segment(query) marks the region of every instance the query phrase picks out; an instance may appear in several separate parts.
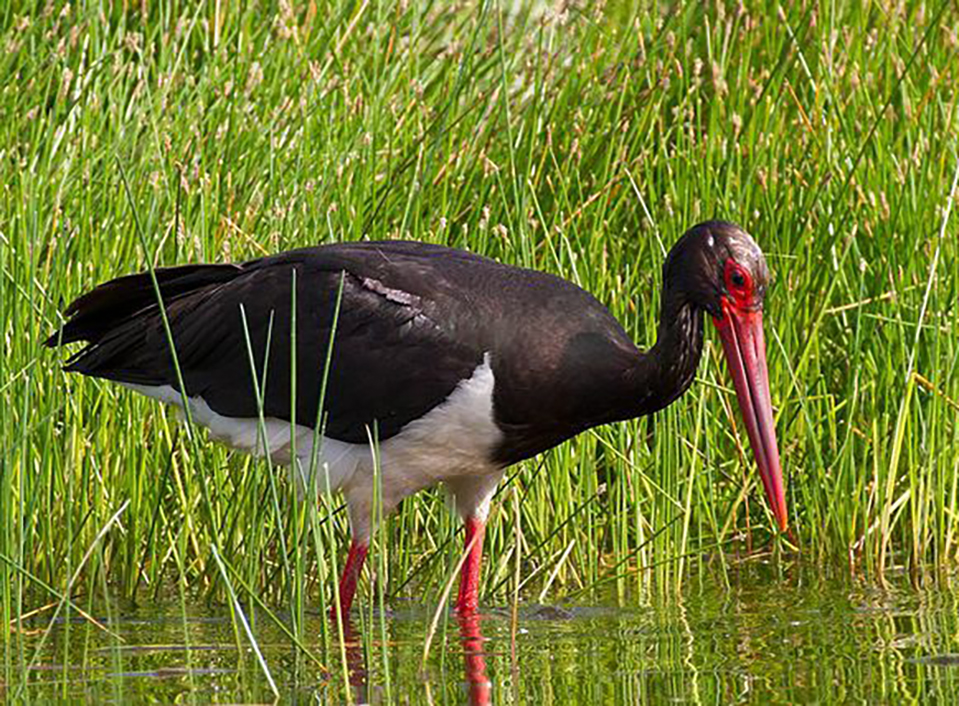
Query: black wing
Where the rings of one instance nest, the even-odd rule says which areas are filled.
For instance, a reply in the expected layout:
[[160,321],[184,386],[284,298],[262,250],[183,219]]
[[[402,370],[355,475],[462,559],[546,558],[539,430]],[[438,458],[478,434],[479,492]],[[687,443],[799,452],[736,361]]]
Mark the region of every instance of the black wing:
[[[238,265],[198,265],[157,270],[187,395],[201,397],[219,415],[252,418],[258,414],[250,358],[251,348],[258,380],[263,380],[264,414],[286,420],[311,427],[315,424],[337,298],[341,299],[324,408],[328,415],[326,435],[346,442],[366,443],[368,426],[376,423],[378,436],[385,440],[441,402],[482,363],[484,350],[474,341],[464,341],[444,318],[444,307],[424,292],[442,292],[442,262],[452,251],[407,242],[393,247],[371,244],[310,248]],[[108,282],[77,300],[66,310],[71,319],[46,345],[85,340],[90,343],[68,361],[66,370],[122,382],[180,388],[149,276],[142,273]],[[295,285],[295,346],[293,335],[294,281]]]

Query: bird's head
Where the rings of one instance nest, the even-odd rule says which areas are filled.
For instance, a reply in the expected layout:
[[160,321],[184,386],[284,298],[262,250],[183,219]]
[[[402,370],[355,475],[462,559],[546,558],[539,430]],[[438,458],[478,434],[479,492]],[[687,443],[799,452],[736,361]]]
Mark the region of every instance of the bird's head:
[[754,240],[738,225],[720,221],[712,221],[697,225],[687,231],[671,250],[664,265],[665,294],[668,300],[678,304],[688,304],[703,310],[711,316],[719,333],[748,434],[769,504],[781,529],[786,530],[787,515],[780,461],[770,398],[762,317],[763,303],[770,274],[763,254]]
[[737,225],[721,221],[710,221],[695,226],[687,231],[672,248],[664,265],[664,280],[668,294],[681,303],[690,303],[720,320],[723,316],[724,301],[745,310],[761,309],[769,277],[769,272],[763,253],[750,235]]

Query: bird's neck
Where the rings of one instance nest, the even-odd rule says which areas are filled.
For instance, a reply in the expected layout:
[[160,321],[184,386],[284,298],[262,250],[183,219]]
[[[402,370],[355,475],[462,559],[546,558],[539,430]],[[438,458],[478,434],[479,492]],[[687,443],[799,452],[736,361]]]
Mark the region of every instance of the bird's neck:
[[702,311],[685,301],[666,292],[664,296],[656,344],[637,361],[633,382],[642,414],[649,414],[667,406],[683,394],[692,384],[702,353],[704,332]]
[[[588,428],[603,424],[647,415],[665,407],[685,392],[692,383],[701,354],[703,339],[703,313],[693,306],[668,299],[664,302],[657,342],[647,353],[640,352],[618,327],[613,333],[585,332],[572,337],[566,347],[559,369],[551,366],[546,373],[516,357],[522,364],[512,368],[505,365],[496,373],[498,395],[494,400],[497,422],[506,437],[495,453],[494,461],[505,466],[543,451]],[[502,384],[500,380],[514,380],[513,384]],[[541,395],[529,394],[539,390]]]

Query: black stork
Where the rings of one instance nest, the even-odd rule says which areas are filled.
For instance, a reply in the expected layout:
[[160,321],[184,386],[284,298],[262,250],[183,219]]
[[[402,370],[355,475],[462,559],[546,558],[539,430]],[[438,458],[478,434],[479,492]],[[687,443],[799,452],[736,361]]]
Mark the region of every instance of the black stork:
[[[654,413],[680,397],[692,383],[703,348],[704,314],[710,315],[718,330],[769,506],[781,530],[787,527],[787,513],[768,383],[761,310],[769,275],[762,251],[741,227],[713,220],[690,228],[673,247],[665,260],[657,343],[641,353],[606,308],[580,287],[547,273],[509,266],[460,250],[412,241],[344,243],[294,250],[240,264],[198,264],[155,270],[193,419],[230,446],[289,463],[292,447],[302,470],[314,459],[313,438],[336,304],[340,302],[324,399],[318,489],[342,491],[348,504],[352,543],[340,583],[341,609],[349,611],[370,538],[374,469],[372,434],[377,436],[383,513],[393,510],[404,497],[441,482],[447,486],[466,525],[466,547],[457,606],[462,614],[476,610],[484,529],[492,495],[506,467],[552,447],[590,427]],[[45,342],[50,347],[84,340],[88,344],[67,361],[66,370],[113,381],[176,406],[183,399],[149,272],[107,281],[71,303],[65,325]],[[267,387],[261,390],[265,430],[261,434],[250,354],[251,347],[258,377],[268,356]],[[294,282],[296,331],[291,332]]]

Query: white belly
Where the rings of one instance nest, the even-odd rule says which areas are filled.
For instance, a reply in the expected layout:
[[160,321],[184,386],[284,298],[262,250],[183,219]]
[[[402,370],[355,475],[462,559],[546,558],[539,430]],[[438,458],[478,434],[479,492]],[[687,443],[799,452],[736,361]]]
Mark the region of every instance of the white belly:
[[[439,482],[446,482],[458,488],[472,486],[468,479],[489,480],[494,488],[503,470],[491,461],[492,452],[503,436],[493,419],[493,397],[494,379],[488,353],[470,378],[462,381],[444,402],[402,428],[400,432],[378,446],[384,512],[389,512],[405,497]],[[267,416],[261,424],[257,418],[233,418],[217,414],[200,396],[189,399],[192,420],[207,428],[212,437],[234,448],[261,456],[268,450],[270,461],[290,464],[294,444],[299,482],[307,481],[311,468],[315,468],[314,481],[319,492],[342,490],[348,498],[355,531],[358,514],[368,515],[373,495],[374,469],[374,450],[372,444],[352,444],[324,437],[320,437],[314,465],[314,432],[312,428],[297,424],[291,437],[291,423]],[[129,389],[182,408],[182,396],[170,386],[148,386],[125,384]],[[490,482],[481,483],[483,495],[491,494]],[[470,498],[458,498],[457,502],[471,504]]]

